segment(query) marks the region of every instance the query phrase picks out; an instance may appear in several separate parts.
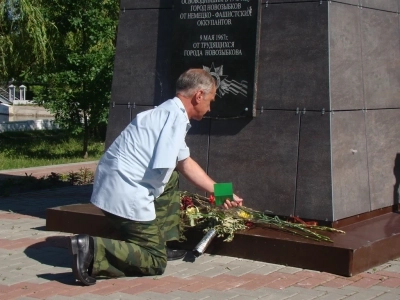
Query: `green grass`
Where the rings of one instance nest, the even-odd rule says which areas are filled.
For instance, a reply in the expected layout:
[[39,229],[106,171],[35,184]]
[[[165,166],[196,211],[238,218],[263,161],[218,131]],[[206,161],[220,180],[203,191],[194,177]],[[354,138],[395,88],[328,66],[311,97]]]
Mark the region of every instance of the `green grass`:
[[0,170],[14,169],[61,164],[88,161],[98,160],[101,156],[104,150],[104,141],[96,140],[89,141],[88,158],[84,159],[82,154],[83,142],[82,136],[74,136],[67,132],[62,130],[37,130],[35,131],[8,132],[0,133]]

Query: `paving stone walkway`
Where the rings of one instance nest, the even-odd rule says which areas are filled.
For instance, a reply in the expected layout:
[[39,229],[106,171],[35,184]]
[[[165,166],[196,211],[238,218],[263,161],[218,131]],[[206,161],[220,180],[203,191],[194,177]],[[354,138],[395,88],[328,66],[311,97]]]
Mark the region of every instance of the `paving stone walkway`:
[[0,299],[49,299],[53,300],[70,299],[153,299],[161,300],[178,299],[239,299],[297,300],[308,299],[335,300],[343,299],[350,300],[391,300],[400,299],[400,258],[353,277],[343,277],[327,273],[229,257],[205,254],[197,258],[189,254],[182,260],[169,262],[165,274],[153,277],[111,279],[98,281],[94,286],[84,287],[75,281],[70,269],[71,257],[66,247],[67,233],[45,231],[45,216],[46,208],[79,203],[88,203],[92,188],[92,186],[78,186],[14,195],[0,199]]

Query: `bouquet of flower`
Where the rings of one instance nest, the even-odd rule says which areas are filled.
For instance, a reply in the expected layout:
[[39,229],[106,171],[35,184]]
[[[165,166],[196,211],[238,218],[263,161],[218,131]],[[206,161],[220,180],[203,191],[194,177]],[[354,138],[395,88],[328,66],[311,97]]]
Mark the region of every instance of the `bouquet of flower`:
[[212,195],[208,198],[199,195],[186,192],[181,192],[181,225],[182,238],[185,239],[184,234],[185,230],[189,227],[198,227],[203,229],[207,234],[211,229],[216,237],[223,237],[226,242],[232,241],[236,232],[260,225],[272,228],[317,241],[334,242],[328,237],[317,232],[322,231],[340,233],[344,233],[344,231],[329,227],[319,226],[315,223],[306,223],[297,218],[297,222],[291,222],[283,220],[277,216],[271,216],[269,211],[261,212],[244,206],[240,206],[228,209],[215,205],[215,200]]

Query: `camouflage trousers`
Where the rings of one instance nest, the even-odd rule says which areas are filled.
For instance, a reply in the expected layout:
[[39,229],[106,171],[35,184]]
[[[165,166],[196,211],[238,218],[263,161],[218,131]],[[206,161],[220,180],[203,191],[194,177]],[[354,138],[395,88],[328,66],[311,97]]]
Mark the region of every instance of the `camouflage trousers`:
[[163,274],[167,264],[166,245],[166,241],[179,240],[179,217],[180,203],[179,194],[177,190],[179,177],[178,173],[174,171],[163,193],[155,201],[156,219],[152,221],[140,222],[127,219],[104,212],[113,225],[121,233],[121,241],[97,237],[93,237],[94,241],[94,259],[92,276],[116,277],[146,275],[159,275]]

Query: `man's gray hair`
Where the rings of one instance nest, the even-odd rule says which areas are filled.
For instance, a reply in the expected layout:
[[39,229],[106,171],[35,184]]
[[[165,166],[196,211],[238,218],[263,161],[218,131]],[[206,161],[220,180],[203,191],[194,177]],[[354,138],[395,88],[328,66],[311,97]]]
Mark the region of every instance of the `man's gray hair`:
[[182,94],[183,96],[190,97],[194,95],[198,90],[203,90],[206,94],[210,93],[215,86],[215,80],[210,74],[210,73],[202,69],[189,69],[180,75],[177,81],[176,86],[176,94]]

